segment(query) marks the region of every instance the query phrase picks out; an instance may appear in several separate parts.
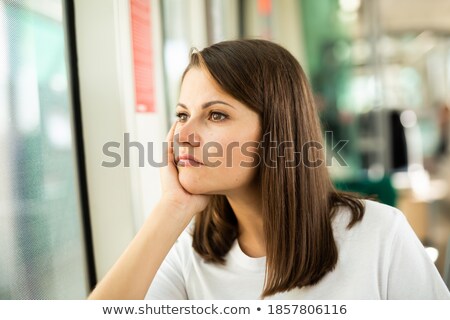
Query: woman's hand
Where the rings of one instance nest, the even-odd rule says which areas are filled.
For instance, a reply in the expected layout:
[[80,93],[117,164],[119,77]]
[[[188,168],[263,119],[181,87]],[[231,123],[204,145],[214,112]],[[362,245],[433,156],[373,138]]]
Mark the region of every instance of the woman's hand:
[[180,183],[178,177],[178,170],[175,164],[174,151],[174,133],[177,122],[175,122],[172,126],[166,138],[166,141],[168,145],[167,156],[168,161],[167,166],[160,168],[162,189],[162,197],[161,201],[180,210],[176,210],[180,214],[184,214],[189,220],[197,213],[205,209],[211,197],[207,195],[197,195],[191,194],[184,189]]
[[180,235],[187,226],[195,214],[205,208],[209,200],[209,196],[188,194],[179,183],[178,176],[178,171],[174,163],[173,143],[174,123],[166,139],[168,143],[168,165],[161,168],[161,177],[163,196],[152,211],[139,231],[118,260],[99,283],[88,298],[93,299],[133,299],[144,299],[147,292],[157,272],[168,253]]

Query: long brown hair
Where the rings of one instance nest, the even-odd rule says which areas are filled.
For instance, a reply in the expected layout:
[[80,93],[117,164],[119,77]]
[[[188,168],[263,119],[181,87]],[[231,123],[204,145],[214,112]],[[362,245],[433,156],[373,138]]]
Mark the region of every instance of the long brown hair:
[[[270,135],[270,141],[264,139],[260,142],[262,162],[259,167],[258,176],[261,185],[263,229],[266,241],[266,274],[262,298],[278,293],[315,284],[337,265],[338,252],[333,235],[331,220],[339,206],[349,207],[351,216],[349,229],[364,216],[364,204],[356,195],[336,191],[332,184],[325,164],[322,139],[321,129],[308,81],[299,63],[287,50],[276,44],[265,40],[237,40],[218,43],[197,52],[192,52],[190,62],[184,74],[192,67],[205,68],[223,90],[260,114],[263,137]],[[207,261],[214,263],[225,263],[225,257],[238,235],[238,221],[225,195],[214,195],[206,209],[196,215],[193,236],[193,248]],[[292,160],[301,161],[302,165],[288,166],[285,158],[277,156],[280,151],[267,145],[272,141],[291,141],[293,148],[281,152],[288,152]],[[313,143],[314,148],[305,156],[303,146]],[[269,159],[273,165],[265,165]]]

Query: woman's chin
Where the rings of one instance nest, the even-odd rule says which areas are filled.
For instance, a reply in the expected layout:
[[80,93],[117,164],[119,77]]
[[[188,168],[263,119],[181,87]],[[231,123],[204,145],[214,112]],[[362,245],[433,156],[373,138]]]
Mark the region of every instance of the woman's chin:
[[193,179],[193,177],[189,177],[188,175],[180,173],[179,176],[179,181],[182,187],[188,192],[192,194],[204,194],[209,190],[205,190],[205,188],[203,184],[197,179]]

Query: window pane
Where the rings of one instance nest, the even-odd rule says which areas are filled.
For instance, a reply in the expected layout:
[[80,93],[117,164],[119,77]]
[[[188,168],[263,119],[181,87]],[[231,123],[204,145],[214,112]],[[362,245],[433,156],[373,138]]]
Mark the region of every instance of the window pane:
[[88,291],[87,270],[78,192],[75,152],[72,137],[72,128],[65,46],[64,29],[62,17],[62,0],[30,1],[10,1],[0,0],[0,144],[2,148],[0,158],[0,299],[75,299],[84,298]]

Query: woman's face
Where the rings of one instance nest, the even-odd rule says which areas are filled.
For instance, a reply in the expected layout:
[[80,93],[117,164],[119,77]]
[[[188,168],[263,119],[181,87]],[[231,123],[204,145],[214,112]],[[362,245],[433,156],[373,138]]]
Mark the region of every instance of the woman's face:
[[[260,118],[257,113],[221,90],[221,89],[208,73],[199,68],[191,68],[186,74],[182,83],[179,101],[176,110],[178,121],[175,130],[175,159],[179,173],[179,180],[182,186],[189,192],[195,194],[226,194],[251,184],[256,176],[259,159],[257,152],[257,145],[261,137]],[[188,154],[201,163],[182,159]]]

